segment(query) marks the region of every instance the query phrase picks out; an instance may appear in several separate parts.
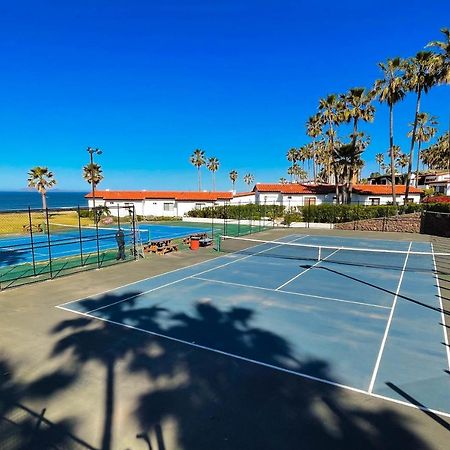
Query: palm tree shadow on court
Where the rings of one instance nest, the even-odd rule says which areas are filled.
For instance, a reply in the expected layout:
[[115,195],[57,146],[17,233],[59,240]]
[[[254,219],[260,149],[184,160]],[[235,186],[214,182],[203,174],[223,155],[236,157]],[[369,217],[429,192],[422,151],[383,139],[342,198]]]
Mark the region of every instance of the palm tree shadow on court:
[[94,448],[73,434],[76,423],[75,418],[67,418],[56,421],[49,420],[46,408],[35,409],[24,403],[34,399],[56,394],[50,387],[55,382],[63,383],[67,387],[69,379],[64,382],[56,375],[37,380],[28,386],[16,379],[14,368],[5,356],[0,356],[0,444],[1,449],[16,450],[60,449],[71,448],[75,445],[80,449],[94,450]]
[[[253,325],[256,311],[240,307],[217,308],[214,301],[197,304],[188,311],[171,311],[160,305],[147,306],[139,302],[139,292],[128,302],[112,293],[83,304],[88,310],[118,302],[115,306],[101,309],[102,321],[86,317],[65,320],[53,328],[53,334],[58,337],[52,354],[55,358],[68,353],[77,372],[76,377],[89,381],[89,366],[94,362],[103,368],[103,405],[89,405],[92,410],[103,411],[103,420],[100,449],[112,450],[117,434],[117,411],[134,399],[134,418],[130,419],[128,447],[132,450],[146,447],[158,450],[169,450],[167,442],[175,442],[175,448],[188,450],[217,449],[349,449],[430,448],[414,432],[404,417],[390,410],[356,406],[348,401],[347,394],[335,386],[309,380],[227,355],[232,354],[244,358],[263,361],[268,365],[289,367],[294,372],[311,373],[320,378],[334,381],[331,369],[326,361],[309,357],[299,360],[293,357],[290,343],[277,334]],[[146,330],[179,340],[173,340],[136,330]],[[198,346],[213,348],[223,353],[212,352]],[[121,327],[118,323],[125,323],[134,329]],[[196,347],[179,341],[193,343]]]

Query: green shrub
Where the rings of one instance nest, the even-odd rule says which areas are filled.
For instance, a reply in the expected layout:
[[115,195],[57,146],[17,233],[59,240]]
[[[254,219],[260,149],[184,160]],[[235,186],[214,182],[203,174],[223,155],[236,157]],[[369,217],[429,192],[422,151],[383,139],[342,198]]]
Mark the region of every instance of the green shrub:
[[265,217],[273,218],[282,216],[285,208],[279,205],[270,205],[248,204],[246,205],[228,205],[211,207],[207,207],[200,209],[195,209],[188,212],[188,217],[226,219],[243,220],[259,220]]

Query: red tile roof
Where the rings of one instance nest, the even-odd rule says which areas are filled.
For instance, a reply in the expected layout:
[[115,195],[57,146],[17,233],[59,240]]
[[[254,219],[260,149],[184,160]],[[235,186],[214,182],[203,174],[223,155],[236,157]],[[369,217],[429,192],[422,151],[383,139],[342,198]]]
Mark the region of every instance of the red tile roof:
[[[271,183],[258,183],[253,190],[261,192],[279,192],[285,194],[323,194],[335,192],[335,185],[326,185],[298,184],[294,183],[290,184]],[[392,193],[392,189],[390,185],[379,185],[353,184],[353,192],[362,195],[389,195]],[[405,193],[406,186],[402,185],[395,185],[395,192],[400,195]],[[410,189],[410,193],[419,194],[423,192],[422,190],[411,186]]]
[[[168,199],[184,201],[207,201],[228,200],[232,198],[233,196],[231,192],[206,192],[184,191],[109,191],[95,191],[95,198],[101,198],[104,200],[133,200],[156,199]],[[84,198],[92,198],[92,193],[88,193]]]
[[235,198],[237,197],[241,197],[253,195],[256,193],[252,191],[250,192],[245,192],[235,193],[233,197]]

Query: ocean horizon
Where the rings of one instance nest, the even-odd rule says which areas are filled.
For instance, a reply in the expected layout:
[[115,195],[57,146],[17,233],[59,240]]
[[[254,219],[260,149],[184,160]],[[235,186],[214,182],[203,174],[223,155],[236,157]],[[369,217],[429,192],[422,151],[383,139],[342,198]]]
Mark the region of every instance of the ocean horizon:
[[[0,191],[0,211],[33,208],[31,209],[42,208],[42,200],[41,195],[36,191]],[[87,193],[87,191],[82,192],[68,191],[49,191],[47,194],[47,208],[74,207],[80,206],[85,207],[89,204],[84,197]]]

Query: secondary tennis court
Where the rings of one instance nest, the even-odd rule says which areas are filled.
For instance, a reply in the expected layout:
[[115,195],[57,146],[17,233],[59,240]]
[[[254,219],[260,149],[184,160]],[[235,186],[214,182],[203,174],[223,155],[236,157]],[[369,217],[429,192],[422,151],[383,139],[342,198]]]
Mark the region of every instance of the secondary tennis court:
[[[99,237],[97,242],[97,231],[95,227],[81,227],[55,224],[50,227],[50,235],[43,233],[35,233],[32,238],[28,235],[24,236],[8,236],[0,237],[0,267],[11,265],[12,260],[15,264],[30,263],[34,262],[46,261],[50,258],[58,258],[76,256],[81,254],[85,255],[99,251],[104,251],[117,248],[117,244],[115,239],[116,227],[98,227],[98,233]],[[145,224],[139,226],[139,230],[135,237],[129,225],[122,227],[127,245],[131,245],[134,238],[138,239],[143,242],[147,242],[151,239],[174,239],[187,236],[193,233],[204,231],[201,227],[195,228],[189,227]]]
[[[161,336],[207,351],[216,352],[289,373],[411,406],[430,410],[450,416],[450,351],[445,328],[445,315],[436,274],[435,254],[430,243],[294,235],[270,242],[238,238],[224,239],[220,247],[224,255],[216,259],[127,285],[113,291],[63,304],[59,308],[145,333]],[[275,338],[265,348],[263,342],[243,346],[234,341],[216,311],[226,312],[247,327],[268,332]],[[180,318],[201,317],[203,326],[178,327]],[[304,364],[315,360],[317,364]]]

